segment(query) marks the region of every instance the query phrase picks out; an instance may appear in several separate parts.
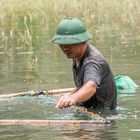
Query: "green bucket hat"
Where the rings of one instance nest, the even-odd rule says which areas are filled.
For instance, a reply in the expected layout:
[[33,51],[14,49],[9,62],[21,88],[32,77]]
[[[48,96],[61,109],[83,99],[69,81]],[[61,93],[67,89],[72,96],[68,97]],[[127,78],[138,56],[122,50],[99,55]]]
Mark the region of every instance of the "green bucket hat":
[[52,40],[53,43],[58,44],[62,44],[60,45],[67,44],[77,44],[90,40],[92,37],[92,35],[87,31],[86,30],[84,23],[80,20],[76,18],[69,17],[69,18],[62,20],[59,24],[57,28],[56,34],[54,36]]

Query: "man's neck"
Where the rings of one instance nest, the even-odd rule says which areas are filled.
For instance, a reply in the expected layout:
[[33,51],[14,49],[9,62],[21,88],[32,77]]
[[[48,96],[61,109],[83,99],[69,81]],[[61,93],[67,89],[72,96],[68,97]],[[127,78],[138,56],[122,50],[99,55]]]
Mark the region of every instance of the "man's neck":
[[88,43],[84,43],[86,44],[82,44],[84,45],[80,47],[82,47],[81,54],[79,55],[80,56],[74,59],[76,63],[76,67],[78,67],[80,64],[82,58],[85,52],[87,47],[88,47]]

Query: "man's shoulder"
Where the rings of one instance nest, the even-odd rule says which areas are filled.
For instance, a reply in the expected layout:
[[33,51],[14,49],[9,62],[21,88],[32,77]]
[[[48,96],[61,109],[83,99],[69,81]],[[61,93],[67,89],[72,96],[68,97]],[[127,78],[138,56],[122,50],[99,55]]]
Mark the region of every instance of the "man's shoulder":
[[103,57],[102,53],[94,46],[90,44],[89,45],[89,51],[90,53],[88,54],[93,55],[94,54],[95,56],[95,54],[99,56]]
[[97,63],[105,60],[105,59],[100,51],[94,46],[89,44],[86,54],[84,61],[85,65],[86,63],[95,62]]

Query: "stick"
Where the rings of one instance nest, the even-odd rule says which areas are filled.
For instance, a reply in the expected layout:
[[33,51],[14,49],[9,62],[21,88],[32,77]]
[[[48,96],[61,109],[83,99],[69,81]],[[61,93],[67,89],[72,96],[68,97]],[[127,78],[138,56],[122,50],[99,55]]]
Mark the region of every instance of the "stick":
[[4,95],[0,95],[0,99],[5,98],[9,98],[19,96],[28,96],[26,95],[30,96],[28,95],[33,96],[38,93],[33,90],[31,91],[18,93],[8,94]]
[[22,92],[20,93],[14,93],[12,94],[0,95],[0,99],[3,98],[9,98],[17,96],[23,96],[28,95],[28,92]]
[[45,95],[51,95],[65,93],[71,92],[74,88],[66,88],[64,89],[56,89],[52,90],[42,91],[33,90],[25,92],[17,93],[10,94],[4,95],[0,95],[0,99],[7,98],[15,97],[20,96],[37,96],[42,94]]
[[50,95],[58,94],[62,93],[66,93],[71,92],[76,88],[67,88],[63,89],[59,89],[49,90],[46,92]]
[[105,123],[104,121],[88,120],[0,120],[0,125],[18,125],[16,124],[20,125],[24,125],[22,124],[26,125],[30,125],[45,126],[56,126],[54,127],[62,125],[63,126],[69,126],[73,125],[73,126],[77,125],[82,126],[80,125],[85,125],[90,124],[88,125],[96,124],[100,124],[104,125],[104,124],[108,125],[106,124],[112,124],[110,123]]

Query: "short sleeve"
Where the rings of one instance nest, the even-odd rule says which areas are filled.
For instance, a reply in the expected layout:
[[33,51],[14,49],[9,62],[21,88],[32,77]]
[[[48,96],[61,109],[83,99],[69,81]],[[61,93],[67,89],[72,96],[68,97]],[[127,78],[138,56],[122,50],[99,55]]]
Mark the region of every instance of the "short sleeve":
[[96,83],[98,87],[99,85],[100,87],[101,77],[101,69],[99,65],[93,62],[89,62],[91,63],[87,63],[84,67],[84,77],[83,82],[86,83],[88,81],[92,81]]

